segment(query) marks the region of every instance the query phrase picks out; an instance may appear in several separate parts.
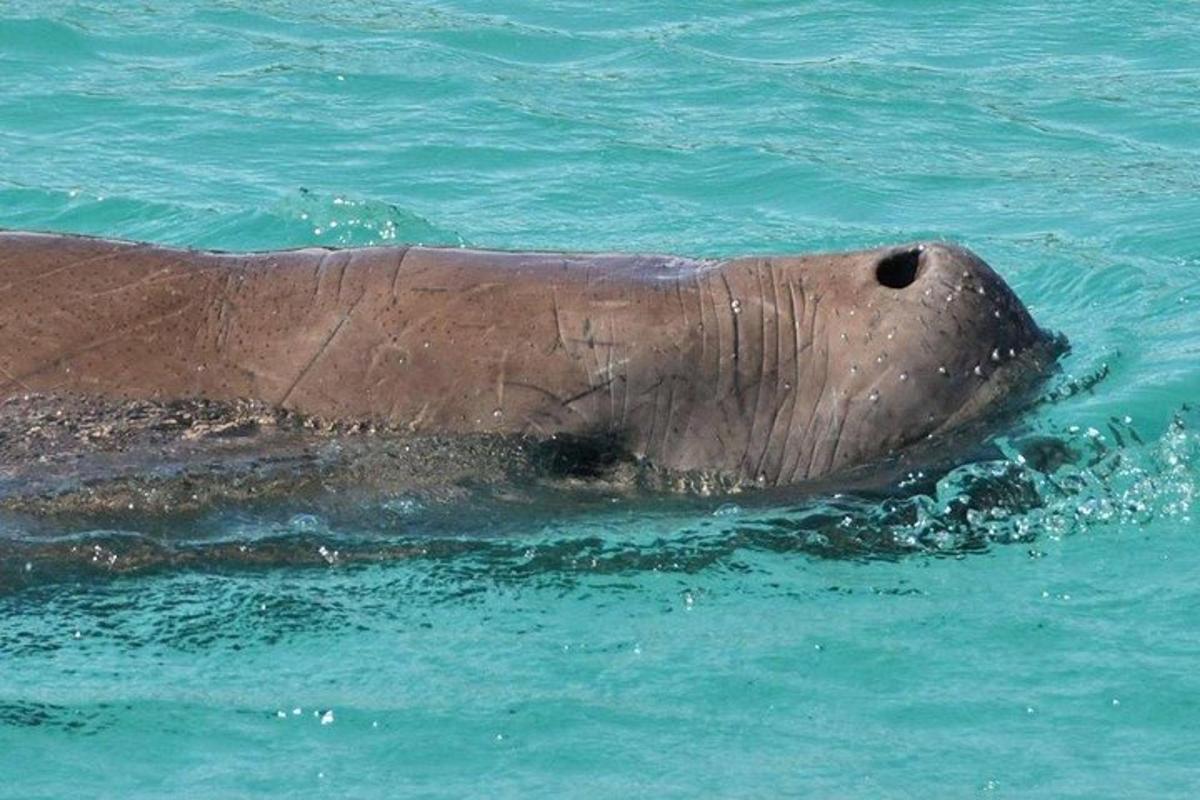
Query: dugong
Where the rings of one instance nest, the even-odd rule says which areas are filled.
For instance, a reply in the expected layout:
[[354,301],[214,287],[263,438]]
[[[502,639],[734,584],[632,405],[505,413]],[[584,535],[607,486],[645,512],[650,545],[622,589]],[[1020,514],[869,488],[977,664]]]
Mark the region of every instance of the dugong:
[[515,252],[410,246],[238,253],[197,251],[69,235],[0,232],[0,400],[34,394],[118,399],[246,401],[326,420],[362,421],[417,435],[603,438],[636,461],[674,472],[717,474],[737,484],[786,486],[834,478],[984,418],[1046,371],[1061,342],[1040,328],[998,274],[967,248],[925,241],[849,252],[704,260],[658,255]]

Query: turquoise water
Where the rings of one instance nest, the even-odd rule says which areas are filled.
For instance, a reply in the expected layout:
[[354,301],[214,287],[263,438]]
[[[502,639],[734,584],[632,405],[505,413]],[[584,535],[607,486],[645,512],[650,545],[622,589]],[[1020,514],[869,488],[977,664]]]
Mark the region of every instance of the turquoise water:
[[[0,797],[482,796],[1185,797],[1200,783],[1200,545],[1196,513],[1200,466],[1200,304],[1200,7],[1188,2],[1079,4],[641,3],[610,13],[590,3],[395,3],[73,2],[8,0],[0,10],[0,227],[69,231],[223,249],[413,241],[513,248],[656,250],[699,256],[862,246],[939,236],[971,245],[1004,274],[1043,324],[1066,333],[1074,345],[1048,399],[997,450],[928,487],[908,487],[889,500],[829,496],[770,508],[744,499],[657,503],[625,500],[536,511],[412,508],[336,521],[293,512],[219,514],[178,530],[127,526],[101,531],[0,531],[10,545],[0,563]],[[83,565],[21,555],[59,534],[95,556]],[[136,572],[118,569],[140,547],[185,555]],[[265,545],[278,557],[254,564],[236,553]]]

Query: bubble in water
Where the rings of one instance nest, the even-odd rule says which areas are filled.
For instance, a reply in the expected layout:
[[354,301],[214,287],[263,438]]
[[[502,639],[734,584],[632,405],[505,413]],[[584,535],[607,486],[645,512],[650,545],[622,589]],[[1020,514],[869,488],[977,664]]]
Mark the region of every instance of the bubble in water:
[[870,402],[877,402],[880,396],[879,390],[872,390],[869,395]]
[[977,364],[973,369],[973,374],[979,377],[983,377],[984,373],[981,366]]
[[320,520],[314,515],[306,513],[299,513],[290,517],[288,525],[293,531],[300,532],[311,532],[319,530],[321,526]]
[[334,714],[332,709],[328,709],[322,714],[320,718],[320,725],[331,725],[334,721]]
[[938,367],[938,372],[943,375],[948,375],[948,369],[943,365]]
[[991,360],[994,362],[1000,362],[1001,358],[999,349],[993,349],[991,356]]
[[734,314],[739,314],[741,309],[741,305],[739,300],[733,299],[730,304],[730,306]]
[[901,372],[899,378],[902,381],[907,381],[909,376],[907,372]]

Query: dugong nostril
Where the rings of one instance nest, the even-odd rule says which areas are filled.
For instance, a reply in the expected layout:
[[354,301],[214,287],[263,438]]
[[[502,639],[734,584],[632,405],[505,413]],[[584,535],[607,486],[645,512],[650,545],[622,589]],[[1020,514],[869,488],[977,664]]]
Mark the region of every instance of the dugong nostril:
[[890,254],[882,258],[876,265],[876,279],[880,285],[894,289],[902,289],[912,284],[915,280],[920,268],[923,248],[915,247],[910,249]]

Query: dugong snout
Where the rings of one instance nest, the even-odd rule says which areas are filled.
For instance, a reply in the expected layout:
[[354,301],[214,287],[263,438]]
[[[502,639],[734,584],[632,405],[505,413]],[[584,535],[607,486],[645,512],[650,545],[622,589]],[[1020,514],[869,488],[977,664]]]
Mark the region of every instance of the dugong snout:
[[[900,449],[995,410],[1000,400],[1040,377],[1066,343],[1040,328],[1009,286],[984,260],[964,247],[938,242],[920,242],[855,252],[770,261],[776,280],[786,282],[792,295],[803,295],[805,338],[795,346],[810,357],[796,359],[796,380],[803,398],[796,403],[805,412],[772,435],[783,442],[778,459],[771,457],[775,442],[752,443],[748,450],[766,454],[754,466],[769,483],[791,483],[820,477],[884,457]],[[799,460],[781,455],[784,451],[805,453]]]

